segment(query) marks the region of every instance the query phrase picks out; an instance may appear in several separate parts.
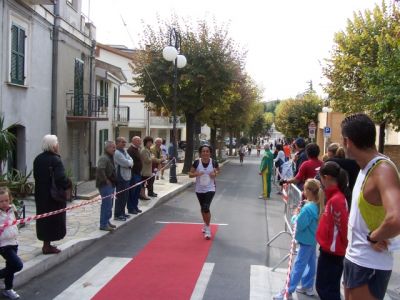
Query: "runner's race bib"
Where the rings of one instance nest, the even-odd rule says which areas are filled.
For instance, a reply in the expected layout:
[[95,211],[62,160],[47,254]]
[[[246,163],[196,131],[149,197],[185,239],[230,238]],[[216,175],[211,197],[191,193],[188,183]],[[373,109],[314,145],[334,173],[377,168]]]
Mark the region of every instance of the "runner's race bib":
[[211,180],[209,175],[208,174],[204,174],[200,176],[199,180],[199,184],[202,186],[208,186],[210,184]]

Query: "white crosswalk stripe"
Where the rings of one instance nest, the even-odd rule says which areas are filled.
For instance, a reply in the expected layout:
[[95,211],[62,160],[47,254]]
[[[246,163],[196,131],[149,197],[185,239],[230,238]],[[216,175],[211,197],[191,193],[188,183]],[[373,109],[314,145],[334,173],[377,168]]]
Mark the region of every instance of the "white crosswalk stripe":
[[215,265],[214,263],[205,263],[198,279],[190,300],[202,300],[204,296],[206,289],[212,273],[213,269]]
[[90,299],[105,285],[128,263],[133,259],[130,258],[106,257],[90,270],[55,298],[55,300],[67,300],[76,299],[83,300]]

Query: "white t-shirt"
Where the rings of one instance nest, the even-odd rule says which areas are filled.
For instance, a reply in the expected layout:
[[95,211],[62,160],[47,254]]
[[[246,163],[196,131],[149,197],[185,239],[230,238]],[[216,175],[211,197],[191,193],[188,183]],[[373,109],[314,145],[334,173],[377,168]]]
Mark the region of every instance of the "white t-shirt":
[[215,191],[215,179],[211,178],[209,174],[213,172],[214,170],[213,162],[211,158],[210,159],[208,166],[205,168],[200,158],[198,165],[196,169],[196,171],[204,173],[202,176],[196,177],[196,183],[195,192],[198,193],[204,193],[212,191],[216,192]]

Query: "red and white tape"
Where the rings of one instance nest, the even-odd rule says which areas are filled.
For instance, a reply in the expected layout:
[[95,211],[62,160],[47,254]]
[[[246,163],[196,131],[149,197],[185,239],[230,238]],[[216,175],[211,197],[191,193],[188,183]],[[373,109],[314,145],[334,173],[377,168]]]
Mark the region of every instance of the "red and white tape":
[[[96,197],[98,198],[92,200],[86,201],[82,203],[54,211],[38,215],[31,216],[24,218],[15,220],[11,222],[10,221],[6,221],[2,224],[0,226],[0,230],[2,230],[7,227],[20,224],[25,224],[31,222],[31,221],[48,217],[62,213],[73,209],[88,205],[109,197],[114,197],[118,194],[122,193],[142,184],[147,181],[156,176],[155,172],[152,176],[129,187],[116,193],[111,194],[106,196],[102,198],[100,197]],[[171,162],[177,159],[173,158],[163,167],[160,170],[166,169]]]

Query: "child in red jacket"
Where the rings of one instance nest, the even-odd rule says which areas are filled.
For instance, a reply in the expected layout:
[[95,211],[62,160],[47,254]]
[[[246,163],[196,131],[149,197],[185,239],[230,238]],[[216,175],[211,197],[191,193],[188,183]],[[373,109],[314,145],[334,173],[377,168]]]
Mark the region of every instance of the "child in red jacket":
[[320,179],[325,191],[326,199],[326,203],[324,212],[321,217],[317,230],[317,240],[320,246],[320,254],[318,260],[316,283],[316,289],[321,300],[340,300],[340,281],[343,270],[343,261],[347,245],[347,227],[349,214],[349,210],[345,195],[348,194],[348,179],[346,171],[339,166],[336,162],[330,161],[324,164],[320,169]]

